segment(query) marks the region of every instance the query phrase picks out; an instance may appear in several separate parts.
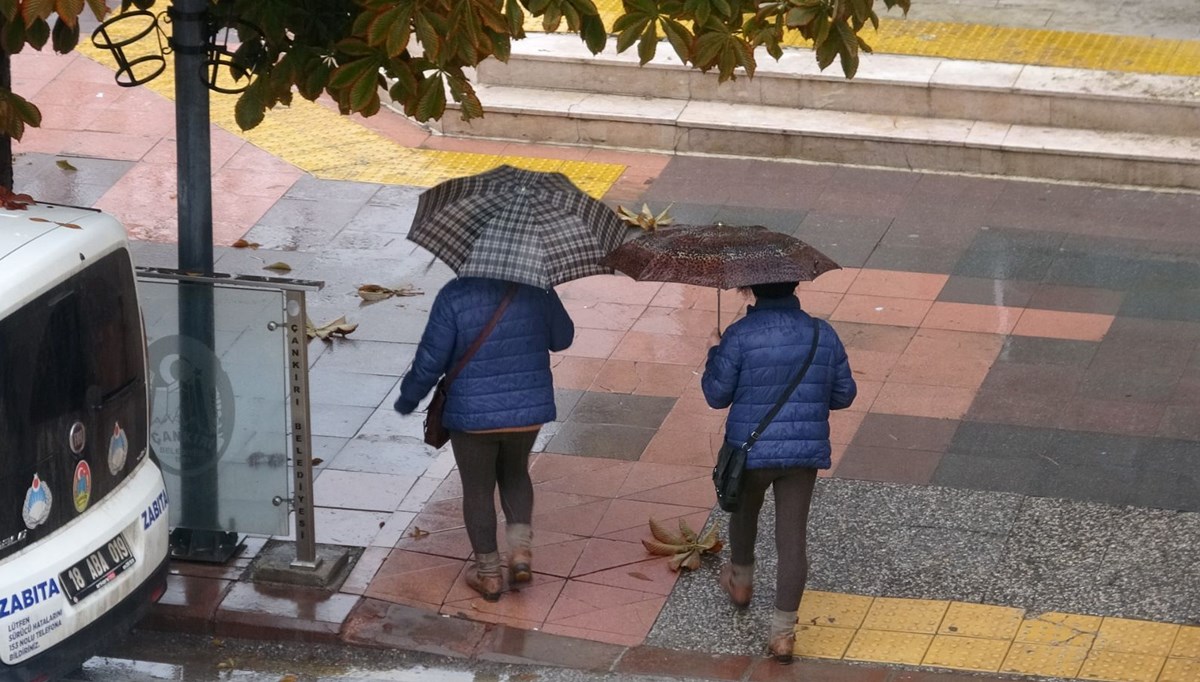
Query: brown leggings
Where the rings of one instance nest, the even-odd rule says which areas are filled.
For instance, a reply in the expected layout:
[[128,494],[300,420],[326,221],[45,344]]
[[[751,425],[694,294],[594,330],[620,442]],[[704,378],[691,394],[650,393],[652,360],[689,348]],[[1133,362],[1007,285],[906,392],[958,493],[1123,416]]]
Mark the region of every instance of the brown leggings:
[[463,489],[463,513],[465,525],[473,551],[478,555],[497,551],[497,518],[494,499],[495,491],[498,485],[501,504],[507,523],[531,524],[533,505],[533,488],[528,469],[529,455],[539,431],[528,431],[483,433],[451,432],[451,442]]
[[759,515],[767,489],[773,486],[775,502],[775,541],[778,557],[775,606],[779,611],[792,612],[797,610],[806,584],[808,569],[806,546],[807,523],[817,470],[809,468],[789,468],[785,469],[751,469],[746,472],[741,506],[737,512],[732,513],[729,523],[729,535],[732,563],[741,566],[753,566]]

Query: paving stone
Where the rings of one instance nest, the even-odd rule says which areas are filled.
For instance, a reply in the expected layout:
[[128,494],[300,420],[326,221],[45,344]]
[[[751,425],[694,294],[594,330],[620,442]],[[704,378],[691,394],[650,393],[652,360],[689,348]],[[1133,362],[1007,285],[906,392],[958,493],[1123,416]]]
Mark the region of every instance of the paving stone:
[[616,425],[654,429],[660,426],[676,402],[674,398],[594,392],[586,392],[578,400],[566,421],[570,424]]
[[561,425],[545,447],[545,451],[552,453],[618,459],[633,461],[639,459],[655,433],[655,429],[650,428],[612,424],[599,424],[576,422],[568,422]]
[[1010,336],[1005,338],[1004,344],[996,360],[997,363],[1018,363],[1052,365],[1066,365],[1087,366],[1092,359],[1099,345],[1094,342],[1023,336]]
[[[1037,288],[1036,282],[1007,279],[997,279],[961,276],[956,275],[949,278],[939,294],[937,301],[1015,307],[1026,307]],[[1029,337],[1008,337],[1012,338],[1031,338]]]

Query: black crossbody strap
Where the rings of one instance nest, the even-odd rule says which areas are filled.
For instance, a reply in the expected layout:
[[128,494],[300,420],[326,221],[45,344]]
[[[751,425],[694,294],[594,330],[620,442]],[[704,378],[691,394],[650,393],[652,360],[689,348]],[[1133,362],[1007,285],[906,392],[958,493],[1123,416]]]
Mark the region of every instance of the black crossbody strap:
[[746,451],[750,450],[759,438],[765,429],[776,416],[802,381],[814,359],[818,344],[819,334],[819,322],[814,316],[812,320],[813,332],[811,346],[804,363],[787,388],[772,408],[750,435],[743,446]]

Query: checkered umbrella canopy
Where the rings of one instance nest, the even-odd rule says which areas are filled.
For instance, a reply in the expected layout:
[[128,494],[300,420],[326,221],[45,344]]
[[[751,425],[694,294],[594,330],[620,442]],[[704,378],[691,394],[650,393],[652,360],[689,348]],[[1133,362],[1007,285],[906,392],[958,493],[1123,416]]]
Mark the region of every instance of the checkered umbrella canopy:
[[562,174],[525,170],[505,165],[480,174],[448,180],[421,194],[408,238],[443,260],[460,276],[492,278],[523,283],[543,288],[587,276],[614,272],[599,261],[620,244],[627,228],[610,208],[581,191]]

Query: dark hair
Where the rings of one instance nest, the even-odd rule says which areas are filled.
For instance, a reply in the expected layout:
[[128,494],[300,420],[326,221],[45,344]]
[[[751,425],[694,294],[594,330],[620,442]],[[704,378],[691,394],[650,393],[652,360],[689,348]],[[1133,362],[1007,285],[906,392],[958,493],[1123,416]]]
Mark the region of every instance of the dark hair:
[[738,290],[744,294],[752,292],[756,298],[763,299],[769,299],[784,298],[795,295],[794,294],[799,282],[795,281],[789,282],[780,282],[757,284],[746,287],[740,287]]

